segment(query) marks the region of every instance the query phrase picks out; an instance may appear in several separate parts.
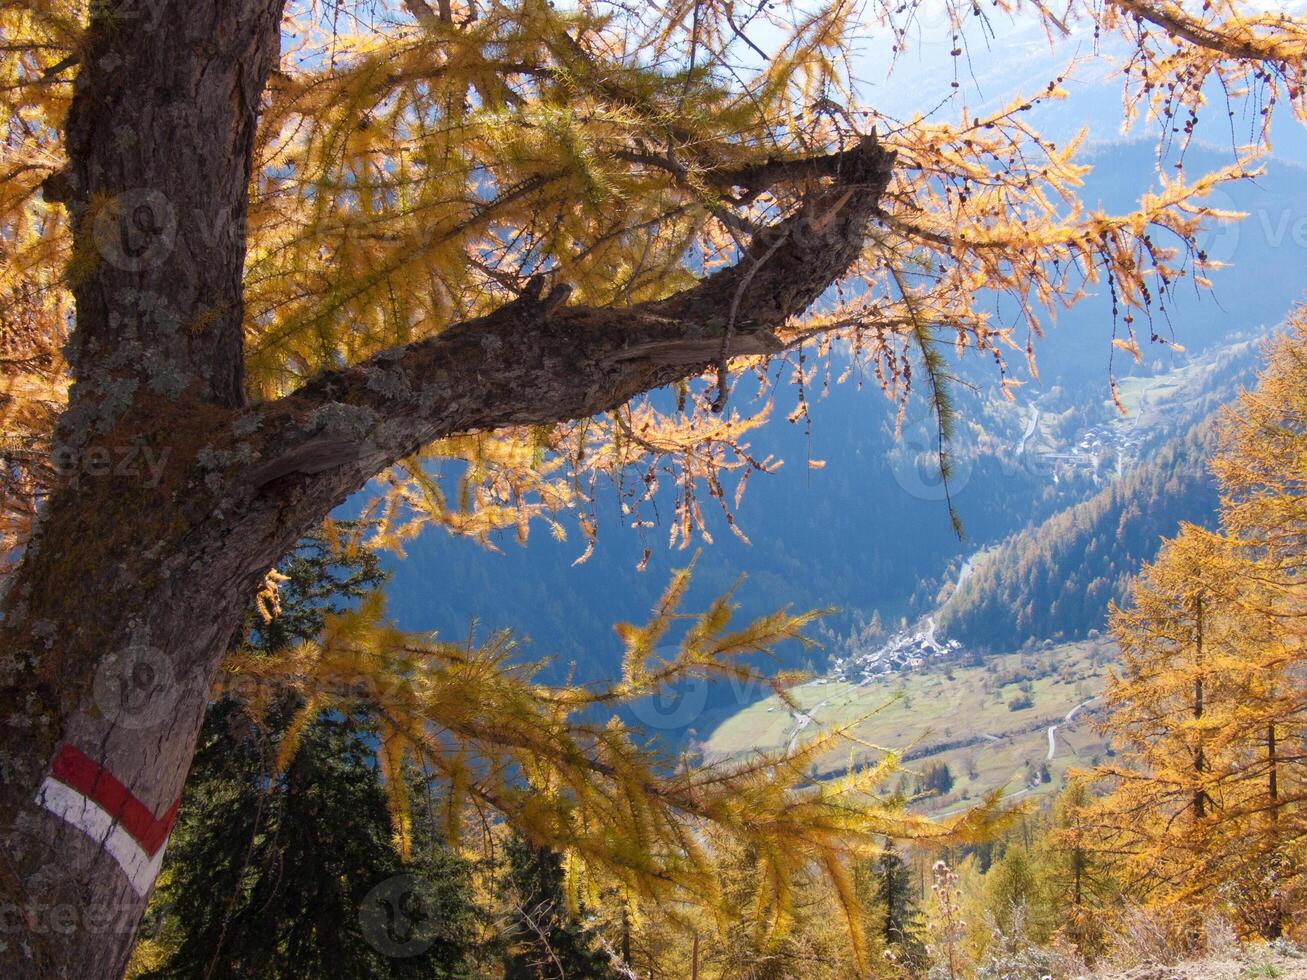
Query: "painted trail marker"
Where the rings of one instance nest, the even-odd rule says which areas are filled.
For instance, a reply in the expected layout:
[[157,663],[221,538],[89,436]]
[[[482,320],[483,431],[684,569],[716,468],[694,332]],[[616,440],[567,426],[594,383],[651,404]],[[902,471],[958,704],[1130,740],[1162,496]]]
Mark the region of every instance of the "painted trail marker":
[[176,800],[161,816],[157,816],[110,772],[72,745],[63,745],[55,756],[50,773],[39,788],[36,803],[81,830],[98,843],[122,868],[135,892],[142,897],[147,894],[159,872],[168,836],[175,820],[180,801]]

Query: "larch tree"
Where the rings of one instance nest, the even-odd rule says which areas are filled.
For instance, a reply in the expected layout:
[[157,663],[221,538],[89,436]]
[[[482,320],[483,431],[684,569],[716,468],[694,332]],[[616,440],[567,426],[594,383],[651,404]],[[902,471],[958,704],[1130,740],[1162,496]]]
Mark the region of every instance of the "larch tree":
[[1302,741],[1307,721],[1303,616],[1307,610],[1304,490],[1307,432],[1302,389],[1307,382],[1307,320],[1299,309],[1285,332],[1268,344],[1267,361],[1256,388],[1223,413],[1213,468],[1221,487],[1220,527],[1214,532],[1186,524],[1141,576],[1128,609],[1114,612],[1113,629],[1122,647],[1124,667],[1106,686],[1107,727],[1121,753],[1095,773],[1112,791],[1087,809],[1089,822],[1103,835],[1094,847],[1115,854],[1129,890],[1153,903],[1191,909],[1213,907],[1227,909],[1246,930],[1274,939],[1305,895],[1303,837],[1305,792]]
[[[723,496],[722,478],[753,465],[737,439],[752,421],[730,404],[733,374],[795,356],[799,381],[812,369],[802,353],[841,342],[895,394],[923,387],[938,413],[942,468],[952,417],[937,339],[1001,360],[1006,348],[1031,354],[1041,320],[1097,283],[1109,284],[1123,318],[1119,346],[1137,352],[1134,319],[1207,264],[1194,245],[1209,189],[1249,172],[1247,156],[1217,174],[1172,175],[1131,214],[1111,215],[1080,205],[1077,142],[1056,146],[1025,123],[1026,107],[1063,95],[1057,80],[989,115],[895,121],[862,104],[847,56],[862,31],[880,30],[907,44],[916,3],[738,5],[730,0],[552,5],[541,0],[342,0],[8,0],[0,5],[0,90],[3,94],[0,293],[5,339],[39,337],[47,352],[5,396],[6,417],[21,417],[21,444],[6,442],[6,547],[11,558],[0,626],[0,707],[7,735],[0,770],[1,887],[8,923],[0,958],[5,974],[110,977],[121,973],[171,825],[215,674],[269,568],[354,491],[375,487],[385,541],[398,542],[428,521],[475,535],[573,504],[590,479],[641,464],[649,495],[667,470],[679,479],[674,537],[683,542],[701,522],[702,494]],[[1303,25],[1226,0],[1195,10],[1164,0],[1085,1],[1062,14],[1031,4],[1052,32],[1085,20],[1131,45],[1126,104],[1188,131],[1211,86],[1305,108]],[[437,455],[466,461],[468,477],[454,502],[423,465]],[[947,2],[961,57],[963,22],[985,20],[980,6]],[[682,395],[674,411],[638,396],[671,385]],[[988,311],[991,290],[1008,295],[1016,312],[1006,320]]]
[[1089,814],[1093,801],[1085,781],[1073,781],[1055,798],[1050,825],[1041,837],[1039,848],[1044,888],[1057,929],[1087,958],[1094,958],[1102,951],[1105,941],[1105,915],[1103,909],[1111,903],[1117,892],[1111,862],[1102,859],[1097,847],[1098,828]]
[[1195,905],[1213,901],[1225,867],[1209,859],[1222,849],[1219,838],[1229,826],[1223,817],[1242,772],[1240,757],[1229,743],[1248,675],[1238,632],[1221,612],[1215,595],[1228,584],[1217,581],[1215,543],[1189,525],[1144,569],[1127,609],[1114,611],[1113,632],[1121,646],[1122,668],[1109,676],[1104,695],[1107,721],[1119,759],[1099,766],[1098,776],[1115,781],[1115,791],[1101,802],[1093,821],[1102,834],[1098,849],[1120,855],[1129,889],[1157,903],[1171,903],[1183,897]]
[[1254,681],[1246,697],[1250,789],[1245,800],[1245,819],[1265,846],[1254,849],[1237,881],[1245,883],[1246,926],[1272,939],[1281,933],[1291,908],[1301,909],[1307,897],[1307,852],[1293,845],[1307,834],[1307,762],[1303,749],[1307,728],[1307,686],[1303,672],[1307,654],[1307,581],[1304,577],[1307,552],[1307,312],[1297,310],[1285,333],[1273,342],[1257,387],[1226,412],[1213,468],[1223,488],[1222,530],[1245,565],[1241,591],[1229,603],[1251,627]]

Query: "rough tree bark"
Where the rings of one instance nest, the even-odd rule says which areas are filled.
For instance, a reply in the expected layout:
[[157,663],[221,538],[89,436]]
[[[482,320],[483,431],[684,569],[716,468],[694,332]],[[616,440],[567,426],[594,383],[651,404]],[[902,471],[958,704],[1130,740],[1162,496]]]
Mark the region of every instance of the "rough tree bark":
[[283,0],[106,1],[94,6],[66,133],[69,166],[46,189],[70,211],[76,243],[73,278],[78,320],[68,357],[76,381],[56,441],[67,483],[55,493],[4,599],[0,636],[0,707],[5,733],[0,759],[0,975],[108,978],[122,974],[149,893],[216,670],[264,573],[336,505],[387,465],[431,440],[459,432],[583,417],[617,407],[636,394],[702,372],[726,355],[778,351],[777,328],[809,306],[853,262],[889,177],[892,156],[873,141],[795,168],[769,162],[735,178],[751,194],[765,181],[802,180],[809,189],[801,209],[753,241],[738,263],[665,300],[617,310],[567,305],[567,288],[539,283],[497,312],[319,379],[275,402],[247,405],[242,394],[241,287],[252,144],[263,85],[277,58]]

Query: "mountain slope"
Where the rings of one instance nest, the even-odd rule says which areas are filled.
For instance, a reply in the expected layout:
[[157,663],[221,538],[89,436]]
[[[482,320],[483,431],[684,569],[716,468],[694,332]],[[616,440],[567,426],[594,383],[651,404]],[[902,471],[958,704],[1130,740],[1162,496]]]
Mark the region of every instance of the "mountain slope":
[[[1181,522],[1208,524],[1214,520],[1218,493],[1206,466],[1215,442],[1214,413],[1253,377],[1256,343],[1235,343],[1173,372],[1122,386],[1122,397],[1130,414],[1090,428],[1077,445],[1078,453],[1115,453],[1119,478],[1108,481],[1094,496],[1032,525],[976,556],[938,614],[941,632],[971,649],[1010,650],[1032,640],[1080,639],[1105,624],[1109,602],[1125,599],[1131,577],[1154,556],[1162,538],[1173,535]],[[1044,457],[1055,462],[1070,454],[1047,453]],[[1127,466],[1130,453],[1137,461]]]
[[1150,462],[1139,466],[1092,497],[1011,538],[976,558],[969,576],[945,605],[940,622],[945,634],[970,648],[1009,649],[1031,639],[1077,639],[1104,625],[1109,602],[1124,600],[1130,579],[1155,553],[1162,537],[1173,534],[1181,521],[1205,524],[1213,518],[1218,497],[1204,462],[1213,442],[1211,424],[1199,424],[1184,437],[1163,447]]

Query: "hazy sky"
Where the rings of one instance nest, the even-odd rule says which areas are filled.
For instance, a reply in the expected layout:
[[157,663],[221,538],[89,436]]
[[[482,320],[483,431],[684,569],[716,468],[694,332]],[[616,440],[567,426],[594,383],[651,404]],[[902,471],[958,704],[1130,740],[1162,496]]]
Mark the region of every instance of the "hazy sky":
[[[957,60],[959,88],[955,96],[937,110],[941,119],[956,118],[963,103],[974,114],[999,108],[1017,94],[1036,95],[1053,79],[1071,70],[1064,85],[1070,98],[1035,108],[1027,118],[1055,139],[1064,140],[1082,127],[1088,127],[1091,141],[1110,142],[1128,138],[1156,138],[1158,124],[1141,118],[1129,133],[1122,133],[1122,68],[1127,48],[1122,40],[1107,37],[1096,52],[1091,25],[1073,23],[1070,36],[1050,39],[1044,27],[1032,14],[1007,15],[995,12],[988,15],[992,31],[984,31],[976,19],[967,23],[963,42],[964,56]],[[954,71],[952,32],[941,1],[927,0],[922,9],[911,48],[894,58],[891,38],[870,31],[858,48],[855,63],[863,98],[881,111],[901,118],[929,111],[950,94]],[[1276,123],[1274,144],[1276,155],[1307,164],[1307,128],[1281,108]],[[1230,126],[1224,105],[1216,105],[1199,121],[1198,139],[1223,146],[1231,145]],[[1249,5],[1307,15],[1307,0],[1254,0]],[[1251,121],[1237,106],[1236,139],[1247,141]]]

